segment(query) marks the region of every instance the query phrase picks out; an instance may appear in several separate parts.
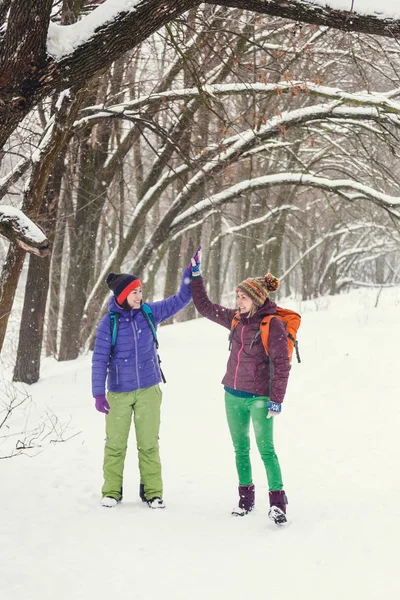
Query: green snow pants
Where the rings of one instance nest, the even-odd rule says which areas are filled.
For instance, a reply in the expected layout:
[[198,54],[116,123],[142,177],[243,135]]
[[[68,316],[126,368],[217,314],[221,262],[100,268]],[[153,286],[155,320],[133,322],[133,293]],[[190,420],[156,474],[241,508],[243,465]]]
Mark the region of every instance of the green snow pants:
[[104,484],[102,488],[102,496],[109,496],[119,500],[121,496],[123,477],[123,472],[129,433],[133,416],[137,444],[140,481],[144,486],[145,498],[150,499],[157,497],[162,498],[162,481],[158,439],[160,424],[160,410],[162,395],[159,385],[124,393],[107,392],[107,399],[111,409],[106,417],[106,439],[103,468],[104,476]]
[[269,397],[241,398],[225,392],[225,401],[226,415],[235,453],[237,472],[240,486],[248,486],[252,484],[252,472],[250,460],[250,444],[249,429],[250,419],[252,420],[255,437],[258,449],[265,467],[270,491],[283,489],[282,477],[278,458],[275,452],[273,440],[273,431],[274,417],[267,419],[268,410],[267,405],[269,401]]

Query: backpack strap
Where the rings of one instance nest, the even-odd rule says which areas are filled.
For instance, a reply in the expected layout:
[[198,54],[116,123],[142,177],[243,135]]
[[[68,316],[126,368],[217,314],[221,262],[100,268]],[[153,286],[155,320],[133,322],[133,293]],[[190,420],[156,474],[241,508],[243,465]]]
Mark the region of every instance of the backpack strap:
[[298,342],[291,333],[287,333],[288,338],[292,340],[294,347],[296,355],[297,361],[299,363],[301,363],[300,355],[299,353]]
[[114,353],[117,337],[120,317],[120,312],[110,311],[109,313],[110,323],[111,345],[108,365],[110,365]]
[[240,321],[240,314],[238,311],[234,316],[231,323],[231,329],[230,331],[228,341],[229,339],[229,347],[228,345],[229,352],[231,351],[232,347],[232,342],[234,331]]
[[272,388],[274,373],[274,368],[273,361],[269,358],[268,345],[269,337],[270,325],[272,318],[276,317],[276,315],[268,315],[261,320],[259,334],[260,332],[261,339],[265,352],[269,359],[269,398],[271,399],[272,392]]
[[[144,303],[139,307],[148,324],[152,333],[154,341],[156,346],[156,351],[159,347],[159,343],[157,338],[156,327],[153,314],[151,308],[148,304]],[[163,383],[166,383],[166,379],[162,370],[161,365],[161,361],[160,357],[157,352],[157,356],[161,375]]]
[[140,308],[140,309],[148,324],[152,333],[153,337],[156,346],[156,350],[160,346],[157,338],[156,327],[153,314],[151,308],[148,304],[144,303],[143,303]]
[[264,317],[260,323],[260,328],[259,332],[257,332],[261,337],[262,342],[267,356],[269,356],[268,347],[269,333],[270,329],[270,325],[271,319],[276,316],[274,315],[269,315],[265,317]]

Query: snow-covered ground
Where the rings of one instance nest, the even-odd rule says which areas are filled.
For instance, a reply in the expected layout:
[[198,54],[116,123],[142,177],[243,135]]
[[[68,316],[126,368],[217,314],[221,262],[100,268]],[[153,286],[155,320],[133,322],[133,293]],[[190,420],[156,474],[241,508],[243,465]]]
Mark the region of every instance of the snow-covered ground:
[[[55,424],[39,452],[0,461],[0,591],[3,600],[66,600],[127,598],[153,600],[204,600],[257,598],[315,600],[399,598],[400,586],[397,576],[400,513],[399,442],[400,416],[399,386],[400,290],[384,290],[375,309],[377,291],[362,290],[335,298],[291,305],[304,315],[300,335],[301,365],[294,363],[283,411],[276,421],[276,443],[289,499],[287,527],[279,528],[267,519],[268,490],[261,460],[253,448],[253,467],[257,501],[256,511],[242,519],[229,515],[236,502],[237,484],[231,444],[224,416],[221,380],[227,356],[227,331],[203,319],[161,328],[159,333],[163,365],[168,381],[164,390],[160,441],[167,510],[153,511],[139,501],[135,442],[133,434],[129,445],[124,484],[125,500],[115,509],[104,509],[99,505],[105,418],[95,411],[90,391],[90,355],[67,363],[44,360],[41,382],[26,388],[34,402],[10,424],[19,433],[29,416],[28,429],[40,421]],[[2,441],[0,455],[6,454],[12,441],[23,438],[22,434]],[[69,441],[53,443],[49,440],[72,437]],[[0,434],[12,433],[3,427]]]

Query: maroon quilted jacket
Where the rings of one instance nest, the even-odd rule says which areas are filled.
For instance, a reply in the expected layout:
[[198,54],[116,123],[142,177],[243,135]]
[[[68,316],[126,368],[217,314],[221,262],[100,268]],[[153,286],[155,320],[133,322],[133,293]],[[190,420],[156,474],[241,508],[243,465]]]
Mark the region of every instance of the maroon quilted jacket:
[[[239,323],[233,331],[230,356],[227,365],[227,370],[222,382],[227,387],[263,396],[268,396],[274,402],[282,403],[285,395],[290,368],[286,331],[280,319],[272,319],[270,325],[268,349],[273,368],[272,386],[270,383],[270,365],[259,335],[256,343],[252,343],[260,327],[260,323],[264,316],[276,313],[276,304],[268,299],[265,303],[250,320],[242,315]],[[237,311],[211,302],[206,293],[202,277],[198,277],[191,280],[193,302],[201,315],[231,330],[232,320]]]

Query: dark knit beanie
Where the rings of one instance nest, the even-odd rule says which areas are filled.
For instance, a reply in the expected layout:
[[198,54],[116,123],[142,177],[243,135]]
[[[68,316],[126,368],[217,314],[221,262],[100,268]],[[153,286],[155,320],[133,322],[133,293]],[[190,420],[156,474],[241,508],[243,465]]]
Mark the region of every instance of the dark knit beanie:
[[235,291],[241,291],[250,297],[250,298],[257,307],[262,307],[268,297],[269,293],[276,290],[279,286],[279,279],[275,277],[270,273],[269,273],[264,276],[266,277],[249,278],[240,283],[237,287]]
[[128,296],[134,289],[138,287],[142,287],[142,283],[136,276],[128,274],[120,274],[110,273],[107,277],[106,282],[109,287],[114,294],[118,303],[119,303],[121,306]]

